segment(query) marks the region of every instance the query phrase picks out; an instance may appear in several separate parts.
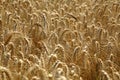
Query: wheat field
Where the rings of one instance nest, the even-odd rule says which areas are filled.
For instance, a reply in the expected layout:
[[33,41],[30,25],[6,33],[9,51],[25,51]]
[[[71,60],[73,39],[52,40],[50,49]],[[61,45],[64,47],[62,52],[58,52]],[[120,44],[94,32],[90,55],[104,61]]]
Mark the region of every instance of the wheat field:
[[120,0],[0,0],[0,80],[120,80]]

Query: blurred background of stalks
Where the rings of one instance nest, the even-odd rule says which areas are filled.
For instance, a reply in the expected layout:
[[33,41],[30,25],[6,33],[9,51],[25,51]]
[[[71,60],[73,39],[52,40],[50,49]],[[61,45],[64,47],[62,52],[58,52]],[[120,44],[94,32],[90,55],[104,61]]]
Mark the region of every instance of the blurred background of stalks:
[[0,80],[120,80],[120,0],[0,0]]

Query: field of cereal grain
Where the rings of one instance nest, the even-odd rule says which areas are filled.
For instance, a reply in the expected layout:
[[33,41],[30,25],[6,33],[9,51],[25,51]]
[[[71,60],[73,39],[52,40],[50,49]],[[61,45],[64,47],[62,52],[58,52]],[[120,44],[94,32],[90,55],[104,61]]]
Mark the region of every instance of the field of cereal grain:
[[120,80],[120,0],[0,0],[0,80]]

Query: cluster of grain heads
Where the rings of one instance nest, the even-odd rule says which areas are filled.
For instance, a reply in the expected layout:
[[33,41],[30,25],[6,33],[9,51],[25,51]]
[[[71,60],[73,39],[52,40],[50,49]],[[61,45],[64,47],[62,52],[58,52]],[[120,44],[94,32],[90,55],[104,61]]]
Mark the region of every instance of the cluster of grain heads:
[[0,79],[5,80],[13,80],[13,78],[12,74],[9,69],[8,69],[4,67],[0,66],[0,72],[1,76],[0,74]]
[[100,79],[105,80],[112,80],[107,72],[103,70],[101,70],[101,75]]
[[120,49],[120,0],[113,0],[112,1],[108,0],[0,0],[0,80],[58,80],[120,80]]

